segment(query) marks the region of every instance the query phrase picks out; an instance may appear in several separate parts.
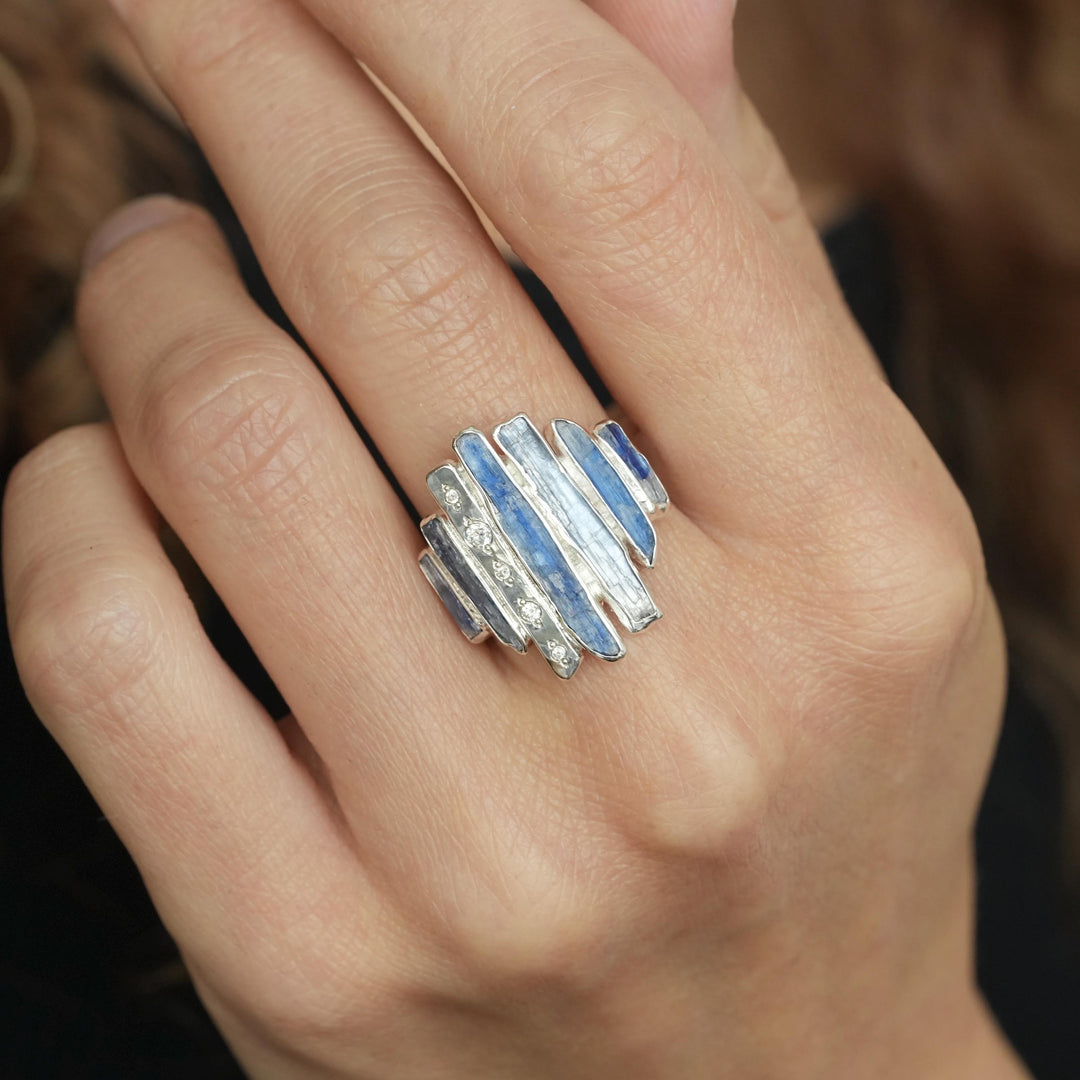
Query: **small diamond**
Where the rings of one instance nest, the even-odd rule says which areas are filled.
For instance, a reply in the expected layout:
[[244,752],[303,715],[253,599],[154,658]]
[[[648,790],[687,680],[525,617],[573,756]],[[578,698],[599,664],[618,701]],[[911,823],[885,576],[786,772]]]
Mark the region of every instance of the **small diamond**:
[[461,504],[461,495],[459,491],[448,485],[443,486],[444,501],[450,508],[457,509]]
[[542,610],[538,604],[531,600],[521,600],[519,603],[519,609],[524,620],[531,625],[538,626],[542,624],[543,620],[543,614]]
[[482,551],[490,547],[492,540],[492,533],[490,528],[482,522],[472,522],[466,527],[464,535],[466,542],[473,548]]
[[562,666],[566,661],[568,656],[568,650],[562,645],[554,641],[548,643],[548,647],[550,659],[555,663]]
[[499,560],[495,560],[492,565],[492,570],[496,578],[504,584],[508,585],[513,583],[512,572],[510,567],[505,563]]

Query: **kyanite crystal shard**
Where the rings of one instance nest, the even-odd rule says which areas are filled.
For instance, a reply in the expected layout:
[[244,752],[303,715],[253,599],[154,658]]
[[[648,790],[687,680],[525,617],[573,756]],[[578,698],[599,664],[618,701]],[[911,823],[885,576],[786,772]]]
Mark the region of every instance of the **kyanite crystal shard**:
[[572,631],[587,649],[608,660],[620,659],[625,653],[625,647],[568,562],[558,543],[512,478],[484,436],[476,429],[467,429],[455,440],[454,448],[471,476],[484,492],[493,507],[500,528]]
[[449,575],[481,615],[499,640],[520,652],[526,651],[527,643],[519,631],[506,616],[495,598],[491,589],[484,581],[456,538],[450,526],[440,517],[432,517],[422,523],[421,529],[431,548]]
[[423,551],[418,562],[425,576],[464,635],[471,641],[479,641],[487,635],[487,628],[468,600],[459,594],[441,562],[429,551]]
[[573,422],[559,419],[553,422],[553,431],[562,448],[576,463],[611,513],[647,566],[651,567],[655,564],[657,542],[655,529],[640,504],[609,460],[585,430]]
[[595,433],[597,438],[617,460],[623,464],[644,495],[648,503],[647,510],[661,512],[667,509],[669,499],[667,493],[648,461],[633,444],[621,426],[616,421],[607,421],[597,427]]
[[631,632],[638,632],[659,617],[660,613],[628,556],[625,548],[560,464],[553,450],[527,417],[519,416],[495,429],[495,441],[513,459],[535,487],[537,497],[592,569],[612,606]]
[[463,466],[447,463],[436,468],[427,477],[428,487],[445,513],[447,534],[472,566],[478,568],[481,580],[490,588],[490,596],[521,634],[531,639],[559,677],[565,679],[572,677],[583,658],[581,645],[548,598],[533,579],[532,575],[498,525],[486,497],[470,478]]

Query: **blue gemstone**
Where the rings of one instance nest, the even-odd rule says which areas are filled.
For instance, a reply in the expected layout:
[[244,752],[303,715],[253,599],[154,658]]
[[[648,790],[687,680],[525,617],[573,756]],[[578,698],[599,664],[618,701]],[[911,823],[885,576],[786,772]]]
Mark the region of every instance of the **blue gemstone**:
[[595,572],[605,593],[630,630],[638,632],[658,618],[660,614],[623,546],[562,467],[552,449],[534,425],[523,415],[495,428],[495,440],[518,464],[526,476],[535,484],[538,495]]
[[492,503],[503,531],[560,614],[586,648],[605,659],[616,660],[625,654],[625,648],[578,579],[553,537],[510,476],[483,435],[473,428],[459,435],[453,446],[468,470]]
[[636,499],[594,441],[583,428],[567,420],[555,420],[552,426],[568,452],[594,487],[639,552],[648,566],[654,566],[656,554],[656,535],[654,527]]
[[640,485],[647,502],[645,509],[651,511],[665,511],[669,502],[667,493],[647,460],[633,445],[620,425],[614,421],[607,421],[599,426],[595,432],[596,437],[609,447],[626,466]]
[[487,622],[498,639],[521,653],[526,650],[527,643],[509,621],[492,595],[490,589],[472,567],[452,538],[450,528],[441,517],[432,517],[423,522],[421,526],[422,533],[442,565]]
[[606,422],[596,434],[606,441],[637,478],[642,481],[647,481],[653,472],[648,461],[634,446],[620,425],[614,421]]
[[445,569],[439,560],[430,551],[425,551],[420,558],[420,566],[425,576],[462,632],[470,641],[474,641],[487,631],[487,627],[479,623],[474,616],[462,602],[452,585]]

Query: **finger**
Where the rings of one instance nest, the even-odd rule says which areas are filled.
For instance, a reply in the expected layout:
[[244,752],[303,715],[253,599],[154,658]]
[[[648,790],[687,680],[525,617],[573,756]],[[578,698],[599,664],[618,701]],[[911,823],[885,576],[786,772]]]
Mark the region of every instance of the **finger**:
[[67,430],[41,446],[18,466],[9,481],[4,508],[4,579],[13,649],[26,690],[38,714],[71,759],[132,854],[168,927],[197,970],[253,974],[253,964],[297,943],[311,906],[330,888],[356,888],[359,916],[363,890],[352,855],[339,838],[325,803],[305,769],[291,756],[270,718],[217,655],[159,541],[155,512],[138,486],[110,428],[97,426]]
[[652,437],[678,503],[707,524],[731,523],[731,507],[737,506],[741,526],[776,533],[778,511],[786,521],[821,502],[822,485],[838,482],[821,463],[840,459],[833,446],[844,414],[871,395],[878,404],[886,402],[862,342],[845,314],[812,289],[696,114],[665,77],[598,16],[576,0],[524,0],[509,6],[499,0],[401,0],[391,5],[372,0],[303,0],[308,7],[406,102],[513,246],[547,283],[574,323],[602,376],[630,415]]
[[283,0],[233,0],[226,14],[215,0],[185,0],[142,5],[132,24],[142,49],[189,123],[226,188],[276,292],[298,329],[338,385],[417,507],[431,505],[424,477],[447,453],[453,436],[470,424],[488,429],[523,410],[542,421],[568,413],[590,425],[601,418],[603,410],[526,296],[462,195],[345,50],[299,7]]
[[776,142],[743,91],[736,73],[733,43],[734,0],[587,0],[588,4],[655,63],[697,111],[751,195],[772,222],[780,239],[787,245],[818,289],[831,299],[839,299],[838,286],[817,233],[803,207],[797,187]]
[[444,703],[445,688],[467,678],[478,694],[498,675],[490,649],[460,651],[414,561],[419,540],[414,527],[351,426],[326,382],[305,355],[257,309],[244,290],[218,231],[202,212],[170,201],[154,200],[131,207],[109,226],[114,236],[140,215],[161,214],[154,227],[122,242],[91,269],[83,282],[77,310],[83,344],[101,384],[129,460],[140,481],[214,585],[326,764],[335,790],[360,788],[365,768],[391,771],[395,760],[423,741],[418,727],[401,723],[402,718],[458,715]]

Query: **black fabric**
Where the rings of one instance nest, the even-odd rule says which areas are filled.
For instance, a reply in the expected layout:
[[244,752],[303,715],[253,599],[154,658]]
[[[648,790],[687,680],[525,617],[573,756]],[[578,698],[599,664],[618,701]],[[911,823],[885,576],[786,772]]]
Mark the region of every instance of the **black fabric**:
[[[0,765],[0,1076],[65,1080],[182,1080],[233,1080],[241,1075],[184,977],[173,946],[157,918],[129,858],[69,764],[40,727],[18,687],[6,640],[0,652],[6,750]],[[1050,730],[1018,686],[1013,688],[1001,746],[979,824],[978,849],[982,884],[979,897],[979,978],[1006,1030],[1041,1080],[1074,1080],[1079,1075],[1080,953],[1064,912],[1057,848],[1061,808],[1061,779]],[[901,312],[885,233],[872,212],[860,214],[830,234],[827,245],[850,303],[883,361],[891,364]],[[221,604],[212,602],[203,615],[217,647],[276,716],[284,713],[284,703]],[[223,195],[205,166],[205,200],[230,237],[251,292],[269,312],[288,326]],[[537,279],[524,270],[519,277],[578,363],[587,369],[587,361],[566,320]],[[590,370],[589,378],[606,401],[608,395]]]

